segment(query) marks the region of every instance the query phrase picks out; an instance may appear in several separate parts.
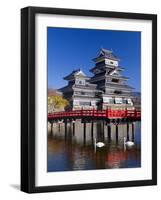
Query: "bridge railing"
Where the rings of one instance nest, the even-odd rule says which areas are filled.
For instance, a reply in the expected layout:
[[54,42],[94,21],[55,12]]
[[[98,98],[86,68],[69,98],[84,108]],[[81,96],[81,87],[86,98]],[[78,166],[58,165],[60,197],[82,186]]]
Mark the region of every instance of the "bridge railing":
[[55,118],[72,117],[98,117],[115,118],[141,118],[141,111],[139,110],[114,110],[109,109],[105,110],[80,110],[68,111],[56,112],[48,114],[48,118]]
[[107,118],[126,118],[127,116],[127,111],[125,110],[107,110],[106,113]]

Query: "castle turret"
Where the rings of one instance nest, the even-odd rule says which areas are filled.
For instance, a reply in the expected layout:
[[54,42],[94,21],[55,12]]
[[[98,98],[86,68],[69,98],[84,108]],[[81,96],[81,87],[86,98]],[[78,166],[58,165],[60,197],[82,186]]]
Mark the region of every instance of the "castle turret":
[[97,109],[97,103],[99,100],[98,96],[97,98],[99,92],[97,89],[97,85],[95,84],[91,84],[89,81],[90,79],[82,70],[78,69],[79,70],[75,70],[70,74],[63,78],[68,81],[68,85],[64,87],[59,89],[59,91],[63,92],[63,96],[70,102],[70,109],[76,110],[85,109]]

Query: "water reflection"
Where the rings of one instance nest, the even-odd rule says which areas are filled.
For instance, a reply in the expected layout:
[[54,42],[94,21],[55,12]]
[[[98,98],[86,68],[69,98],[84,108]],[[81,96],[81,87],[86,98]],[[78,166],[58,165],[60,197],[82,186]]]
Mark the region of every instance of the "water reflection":
[[[62,123],[54,123],[52,130],[48,127],[48,172],[55,171],[87,170],[96,169],[128,168],[140,167],[141,163],[141,122],[136,122],[116,124],[108,124],[101,120],[96,122],[94,121],[89,123],[78,120],[74,122]],[[132,147],[128,147],[124,148],[124,136],[128,140],[134,141],[135,145]],[[94,148],[94,141],[95,137],[97,141],[104,142],[105,146],[101,148]]]

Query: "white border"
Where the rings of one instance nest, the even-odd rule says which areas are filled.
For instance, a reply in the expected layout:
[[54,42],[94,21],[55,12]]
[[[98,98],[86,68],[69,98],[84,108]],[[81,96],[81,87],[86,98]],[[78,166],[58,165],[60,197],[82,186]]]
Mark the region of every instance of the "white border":
[[[152,178],[152,154],[151,156],[152,148],[152,131],[152,107],[151,109],[152,101],[152,76],[151,78],[152,70],[152,24],[150,20],[130,20],[110,18],[90,17],[69,16],[57,15],[37,14],[36,17],[36,84],[36,130],[36,147],[35,152],[36,159],[35,164],[36,168],[36,186],[64,185],[67,184],[95,183],[104,182],[128,181],[135,180],[147,180]],[[46,98],[47,90],[47,26],[56,27],[67,27],[82,28],[118,30],[141,31],[141,70],[142,78],[141,76],[142,108],[142,126],[141,131],[142,135],[141,144],[141,168],[131,169],[117,169],[78,171],[62,172],[53,172],[47,173],[47,124],[47,96]]]

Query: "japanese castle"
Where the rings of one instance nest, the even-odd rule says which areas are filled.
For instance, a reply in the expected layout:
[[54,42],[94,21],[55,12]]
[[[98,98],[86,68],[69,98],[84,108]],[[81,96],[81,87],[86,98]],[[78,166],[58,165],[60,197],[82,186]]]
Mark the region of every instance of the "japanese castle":
[[89,109],[105,109],[110,108],[115,109],[119,109],[134,108],[132,98],[133,90],[134,88],[126,84],[128,77],[123,76],[122,73],[125,69],[119,66],[120,59],[112,53],[113,51],[105,49],[101,49],[97,58],[92,59],[95,63],[94,67],[89,71],[93,73],[93,77],[88,77],[81,69],[75,70],[64,78],[64,79],[68,81],[68,85],[64,87],[59,89],[63,94],[64,98],[68,100],[70,104],[68,109],[72,110]]

